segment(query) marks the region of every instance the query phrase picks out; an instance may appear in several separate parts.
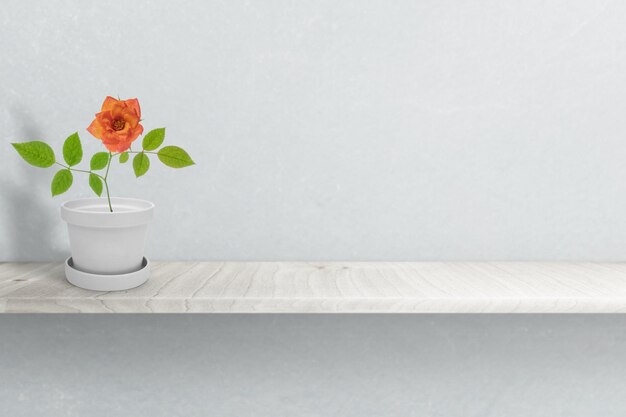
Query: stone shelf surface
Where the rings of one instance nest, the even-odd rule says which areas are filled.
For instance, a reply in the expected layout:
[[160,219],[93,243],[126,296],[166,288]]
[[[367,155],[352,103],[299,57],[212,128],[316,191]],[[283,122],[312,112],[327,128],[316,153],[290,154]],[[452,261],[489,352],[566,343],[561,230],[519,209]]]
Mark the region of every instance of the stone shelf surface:
[[79,313],[615,313],[626,312],[626,263],[502,262],[153,262],[151,279],[140,288],[119,292],[95,292],[79,289],[66,282],[62,263],[0,263],[0,312]]

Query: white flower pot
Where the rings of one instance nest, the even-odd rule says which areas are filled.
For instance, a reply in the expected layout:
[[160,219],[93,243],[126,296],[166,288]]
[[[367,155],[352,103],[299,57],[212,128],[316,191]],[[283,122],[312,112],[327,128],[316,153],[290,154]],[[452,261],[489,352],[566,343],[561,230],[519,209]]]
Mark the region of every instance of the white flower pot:
[[113,212],[110,212],[106,198],[87,198],[68,201],[61,206],[61,217],[67,222],[68,226],[72,265],[75,270],[86,273],[101,275],[117,275],[130,274],[142,270],[144,263],[144,251],[148,224],[153,220],[154,204],[143,200],[127,198],[111,198]]

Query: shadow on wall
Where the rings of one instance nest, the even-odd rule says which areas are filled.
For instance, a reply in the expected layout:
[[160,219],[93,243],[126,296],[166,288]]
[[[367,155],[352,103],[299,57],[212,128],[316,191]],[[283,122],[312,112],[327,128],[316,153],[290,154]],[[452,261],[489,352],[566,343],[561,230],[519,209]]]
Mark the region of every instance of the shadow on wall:
[[[4,258],[19,261],[50,259],[58,260],[64,257],[67,251],[63,249],[55,236],[54,226],[58,224],[59,214],[58,210],[51,210],[45,199],[50,197],[49,182],[51,178],[49,170],[32,167],[21,161],[10,176],[0,178],[0,190],[2,188],[5,223],[9,229],[4,231],[9,241],[9,253],[2,254]],[[3,143],[3,147],[7,147],[2,153],[11,158],[19,158],[12,148],[9,142],[35,140],[44,137],[40,129],[34,121],[30,119],[26,112],[13,108],[8,111],[18,127],[16,137]]]

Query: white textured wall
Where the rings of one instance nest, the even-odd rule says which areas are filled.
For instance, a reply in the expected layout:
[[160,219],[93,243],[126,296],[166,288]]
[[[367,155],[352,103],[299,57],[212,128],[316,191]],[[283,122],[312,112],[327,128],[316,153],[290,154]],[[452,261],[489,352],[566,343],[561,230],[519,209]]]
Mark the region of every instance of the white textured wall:
[[[626,3],[583,1],[299,1],[118,1],[3,1],[0,13],[0,259],[59,259],[67,253],[65,230],[57,209],[63,198],[52,199],[47,191],[53,172],[27,167],[11,149],[8,142],[45,139],[59,149],[65,136],[78,129],[92,152],[100,145],[84,131],[105,95],[141,98],[145,128],[168,126],[168,142],[186,147],[199,165],[177,172],[158,167],[137,182],[127,166],[115,167],[111,186],[115,195],[144,197],[157,203],[158,211],[148,248],[149,257],[168,259],[624,259],[626,245]],[[66,196],[89,196],[86,178]]]

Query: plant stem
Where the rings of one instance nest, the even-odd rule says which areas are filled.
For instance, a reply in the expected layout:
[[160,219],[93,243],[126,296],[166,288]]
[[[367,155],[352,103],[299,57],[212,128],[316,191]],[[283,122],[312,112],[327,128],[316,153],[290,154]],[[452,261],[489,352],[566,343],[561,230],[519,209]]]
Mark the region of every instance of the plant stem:
[[113,212],[110,196],[110,194],[107,179],[112,159],[112,154],[113,153],[109,152],[109,158],[104,178],[103,179],[105,185],[107,196],[108,203],[110,211],[111,212]]
[[[135,151],[127,150],[129,151],[125,151],[126,153],[133,154],[143,153],[156,154],[158,155],[158,152],[148,151],[143,150],[141,151]],[[112,157],[119,155],[124,152],[121,152],[120,153],[116,153],[112,154]]]
[[105,179],[102,176],[92,171],[83,170],[70,167],[66,165],[62,164],[58,162],[54,162],[58,165],[62,167],[71,171],[87,173],[95,175],[101,178],[101,179]]
[[107,195],[107,199],[109,207],[110,212],[112,213],[113,211],[111,203],[110,194],[108,184],[106,180],[104,180],[105,187]]
[[[101,179],[104,183],[106,190],[108,203],[110,212],[113,212],[107,179],[108,174],[111,162],[112,156],[110,156],[106,171],[105,176],[100,175],[90,170],[84,170],[75,168],[56,162],[55,163],[60,166],[71,171],[86,173],[95,175]],[[110,155],[112,154],[109,152]]]

